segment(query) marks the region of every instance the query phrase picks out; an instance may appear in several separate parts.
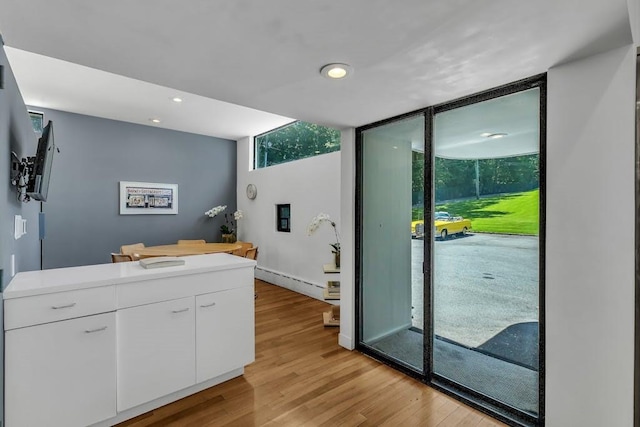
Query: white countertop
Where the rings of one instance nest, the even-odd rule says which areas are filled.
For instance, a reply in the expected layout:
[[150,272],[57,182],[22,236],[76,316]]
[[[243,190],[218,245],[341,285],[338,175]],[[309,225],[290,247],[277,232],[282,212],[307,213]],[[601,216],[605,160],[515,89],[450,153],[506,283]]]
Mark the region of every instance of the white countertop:
[[16,274],[2,294],[4,299],[16,298],[110,285],[184,275],[239,268],[254,267],[257,263],[252,260],[228,254],[221,253],[217,254],[200,255],[180,257],[186,261],[184,265],[151,269],[146,269],[140,266],[138,262],[113,263],[23,272]]

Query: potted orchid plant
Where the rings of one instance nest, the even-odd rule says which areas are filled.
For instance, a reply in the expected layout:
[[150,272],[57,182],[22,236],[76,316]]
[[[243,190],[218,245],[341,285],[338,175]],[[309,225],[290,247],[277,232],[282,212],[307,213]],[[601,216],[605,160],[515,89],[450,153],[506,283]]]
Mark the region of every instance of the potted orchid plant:
[[[235,243],[237,240],[236,233],[236,229],[237,221],[243,218],[243,212],[240,210],[236,210],[233,214],[225,213],[225,219],[224,223],[220,226],[220,230],[222,234],[222,243]],[[204,213],[208,216],[212,218],[222,213],[228,207],[225,205],[219,205]]]
[[332,220],[328,214],[324,213],[320,213],[312,219],[307,228],[307,232],[310,237],[319,227],[320,227],[322,223],[326,222],[330,224],[333,228],[337,242],[328,244],[332,247],[332,252],[334,255],[334,262],[336,267],[339,268],[340,266],[340,241],[339,234],[337,230],[336,223]]

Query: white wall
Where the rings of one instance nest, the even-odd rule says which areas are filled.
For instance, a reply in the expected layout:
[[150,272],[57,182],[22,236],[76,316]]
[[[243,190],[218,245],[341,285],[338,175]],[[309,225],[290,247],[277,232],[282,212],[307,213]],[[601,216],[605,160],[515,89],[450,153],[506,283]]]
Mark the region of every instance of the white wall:
[[640,42],[640,2],[637,0],[627,0],[628,11],[631,29],[633,40],[636,45]]
[[[340,151],[251,171],[252,138],[246,138],[238,141],[237,161],[238,209],[244,210],[245,216],[239,225],[239,240],[250,241],[259,247],[258,268],[256,276],[271,282],[320,299],[327,280],[338,280],[334,275],[324,275],[321,265],[333,262],[332,248],[328,245],[335,242],[335,235],[331,226],[325,223],[311,237],[307,233],[307,227],[312,218],[321,212],[327,213],[336,222],[338,230],[342,231],[340,225],[340,166]],[[291,233],[276,231],[276,204],[291,203]],[[253,201],[246,198],[246,187],[250,182],[257,186],[257,196]],[[275,272],[285,276],[264,275],[263,270]],[[289,276],[309,283],[288,279]]]
[[341,220],[342,227],[341,258],[341,290],[340,309],[341,315],[340,322],[339,345],[351,350],[355,348],[355,292],[355,181],[355,130],[351,128],[341,131]]
[[547,170],[546,359],[546,426],[633,426],[634,264],[634,178],[635,48],[629,46],[550,69],[548,73]]

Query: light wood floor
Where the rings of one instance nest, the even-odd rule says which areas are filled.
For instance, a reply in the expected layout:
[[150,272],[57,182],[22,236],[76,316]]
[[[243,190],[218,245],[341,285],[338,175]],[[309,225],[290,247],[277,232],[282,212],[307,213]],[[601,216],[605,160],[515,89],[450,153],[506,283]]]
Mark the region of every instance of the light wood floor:
[[338,328],[323,328],[321,312],[328,309],[329,304],[256,280],[256,288],[259,296],[256,302],[256,361],[245,369],[244,375],[123,423],[120,427],[167,426],[388,426],[428,426],[451,427],[473,426],[484,427],[504,425],[423,384],[355,351],[348,351],[337,344]]

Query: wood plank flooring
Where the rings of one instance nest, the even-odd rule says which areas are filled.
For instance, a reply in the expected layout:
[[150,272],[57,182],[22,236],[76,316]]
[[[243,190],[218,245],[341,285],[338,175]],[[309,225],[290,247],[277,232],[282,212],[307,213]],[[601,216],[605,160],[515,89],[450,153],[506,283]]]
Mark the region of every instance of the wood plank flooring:
[[355,351],[348,351],[337,344],[338,328],[323,328],[321,313],[329,308],[328,304],[256,279],[256,290],[259,296],[256,302],[256,361],[245,369],[244,375],[122,423],[120,427],[199,426],[401,426],[480,427],[504,426],[505,425],[425,385]]

